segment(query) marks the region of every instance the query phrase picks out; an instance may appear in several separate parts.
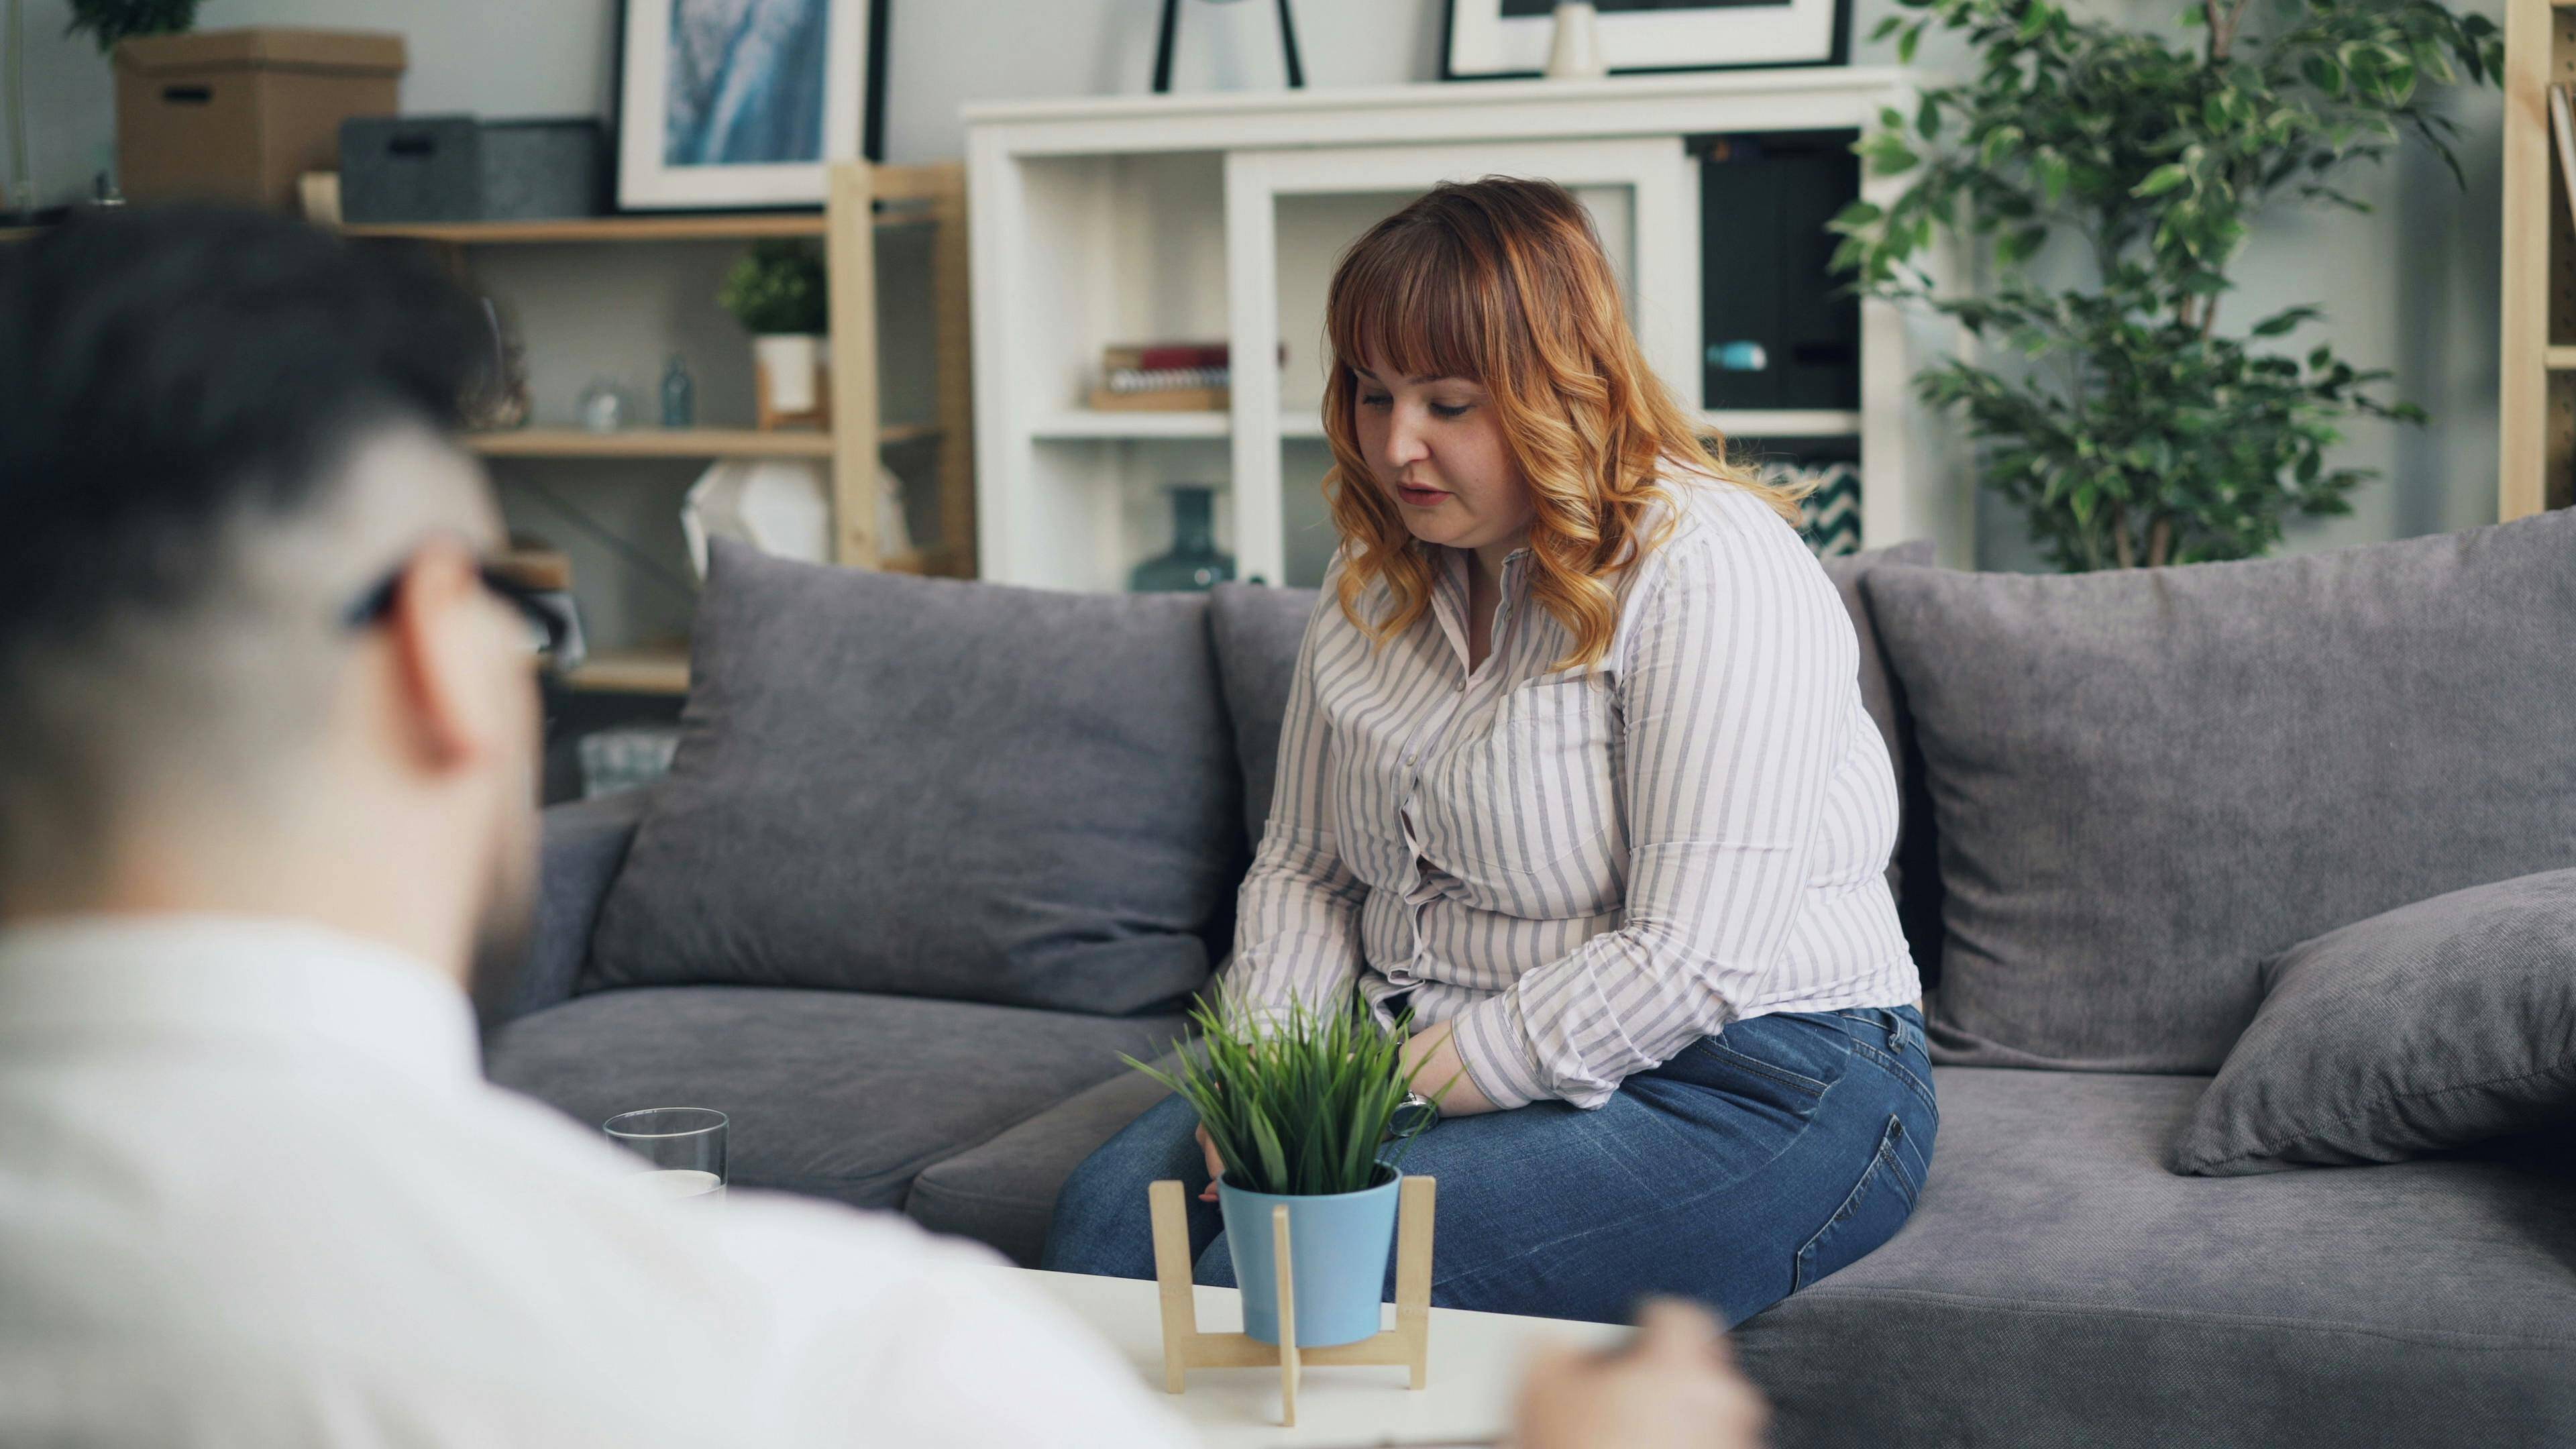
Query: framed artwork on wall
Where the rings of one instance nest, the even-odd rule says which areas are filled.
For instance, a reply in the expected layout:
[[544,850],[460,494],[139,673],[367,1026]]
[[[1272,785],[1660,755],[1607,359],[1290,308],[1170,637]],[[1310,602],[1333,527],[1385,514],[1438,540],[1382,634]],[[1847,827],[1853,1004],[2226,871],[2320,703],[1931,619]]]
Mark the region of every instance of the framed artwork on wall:
[[[1612,75],[1846,63],[1850,0],[1595,0],[1599,49]],[[1442,80],[1534,78],[1543,75],[1553,33],[1555,0],[1447,0],[1442,57]]]
[[821,207],[826,199],[826,164],[859,158],[883,160],[883,103],[888,0],[622,0],[618,76],[617,204],[624,211]]

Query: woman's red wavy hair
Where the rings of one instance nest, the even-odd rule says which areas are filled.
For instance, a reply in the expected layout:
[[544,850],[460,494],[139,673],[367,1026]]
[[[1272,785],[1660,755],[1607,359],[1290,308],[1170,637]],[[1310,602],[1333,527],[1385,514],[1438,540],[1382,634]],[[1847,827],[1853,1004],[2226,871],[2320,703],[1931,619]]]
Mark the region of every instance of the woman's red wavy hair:
[[[1336,462],[1321,484],[1347,560],[1337,589],[1343,614],[1380,644],[1404,631],[1429,608],[1434,566],[1358,449],[1355,366],[1374,353],[1399,376],[1455,375],[1486,387],[1512,456],[1529,482],[1535,514],[1528,531],[1531,597],[1567,628],[1575,648],[1552,669],[1596,662],[1606,654],[1616,626],[1616,597],[1606,578],[1663,545],[1675,524],[1671,514],[1645,539],[1636,533],[1671,481],[1699,474],[1759,494],[1795,526],[1811,484],[1774,484],[1726,457],[1726,443],[1683,410],[1643,358],[1590,215],[1565,187],[1543,180],[1488,176],[1473,182],[1444,182],[1355,240],[1338,261],[1326,302],[1329,365],[1322,410],[1325,436]],[[1355,600],[1382,578],[1394,607],[1374,626],[1360,619]]]

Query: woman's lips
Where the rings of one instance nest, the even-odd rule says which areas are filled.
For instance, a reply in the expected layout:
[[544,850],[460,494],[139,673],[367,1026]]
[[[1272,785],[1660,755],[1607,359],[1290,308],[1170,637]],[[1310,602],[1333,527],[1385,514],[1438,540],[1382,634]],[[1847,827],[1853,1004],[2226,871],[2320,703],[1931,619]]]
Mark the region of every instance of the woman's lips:
[[1398,492],[1401,500],[1415,506],[1432,506],[1447,495],[1442,490],[1419,488],[1399,484]]

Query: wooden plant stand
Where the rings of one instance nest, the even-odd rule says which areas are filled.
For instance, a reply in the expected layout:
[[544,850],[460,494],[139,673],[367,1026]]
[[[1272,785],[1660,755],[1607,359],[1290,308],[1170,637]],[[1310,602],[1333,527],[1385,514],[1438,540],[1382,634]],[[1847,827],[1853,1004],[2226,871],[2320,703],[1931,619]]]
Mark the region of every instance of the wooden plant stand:
[[1300,1366],[1377,1365],[1407,1367],[1413,1391],[1427,1387],[1427,1355],[1436,1178],[1405,1177],[1400,1188],[1397,1258],[1397,1327],[1347,1344],[1298,1349],[1296,1339],[1288,1207],[1277,1205],[1272,1214],[1277,1285],[1279,1345],[1266,1344],[1243,1333],[1202,1333],[1197,1328],[1184,1189],[1177,1179],[1151,1183],[1149,1192],[1163,1335],[1167,1392],[1180,1394],[1189,1368],[1278,1366],[1281,1372],[1284,1427],[1295,1427]]

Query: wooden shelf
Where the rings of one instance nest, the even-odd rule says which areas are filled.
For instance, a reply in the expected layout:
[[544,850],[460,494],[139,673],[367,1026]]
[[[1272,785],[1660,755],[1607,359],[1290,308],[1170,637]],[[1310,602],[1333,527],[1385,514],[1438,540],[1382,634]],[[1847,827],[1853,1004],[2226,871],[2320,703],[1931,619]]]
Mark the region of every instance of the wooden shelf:
[[[486,457],[594,459],[651,458],[794,457],[831,458],[835,439],[829,432],[806,430],[708,429],[635,429],[605,433],[576,428],[533,428],[466,435],[467,446]],[[880,446],[939,436],[937,425],[907,425],[880,430]]]
[[585,692],[669,695],[686,695],[689,687],[689,658],[685,648],[666,648],[594,652],[568,679],[571,688]]
[[462,245],[495,244],[735,240],[790,237],[824,237],[827,233],[827,218],[822,212],[683,214],[660,216],[631,215],[551,220],[479,222],[364,224],[342,228],[351,237],[412,239]]
[[[2551,372],[2576,370],[2576,346],[2552,346],[2544,349],[2544,368]],[[2571,8],[2576,8],[2576,0],[2567,0]]]
[[1174,411],[1063,409],[1040,418],[1032,436],[1043,439],[1197,438],[1223,438],[1231,435],[1231,413],[1222,410]]

